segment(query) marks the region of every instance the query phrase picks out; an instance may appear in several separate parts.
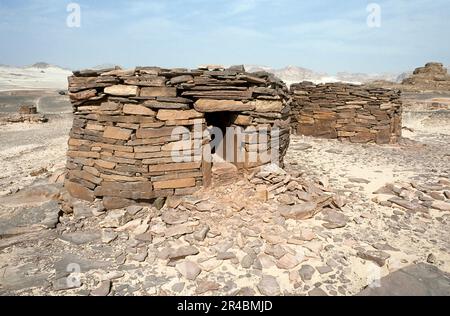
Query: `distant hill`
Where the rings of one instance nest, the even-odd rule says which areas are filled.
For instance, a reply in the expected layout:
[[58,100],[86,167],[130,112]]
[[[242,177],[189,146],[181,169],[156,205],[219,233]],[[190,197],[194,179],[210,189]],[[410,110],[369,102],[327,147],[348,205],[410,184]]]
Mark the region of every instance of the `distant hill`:
[[253,65],[246,65],[245,68],[248,72],[266,71],[273,74],[283,81],[288,85],[299,82],[303,81],[324,82],[322,81],[329,82],[326,80],[336,81],[329,77],[326,73],[322,73],[316,72],[310,69],[305,68],[296,66],[289,66],[279,69],[275,69],[267,66]]
[[114,68],[118,65],[110,63],[104,63],[106,64],[101,64],[93,67],[90,69],[96,70],[107,69]]
[[367,83],[375,81],[385,81],[396,82],[398,75],[399,74],[387,73],[376,74],[358,73],[340,72],[336,74],[336,78],[340,81],[348,82],[363,83]]
[[[44,62],[38,62],[28,67],[31,68],[46,69],[51,67],[55,67],[54,66],[48,63]],[[59,68],[61,68],[60,66]]]

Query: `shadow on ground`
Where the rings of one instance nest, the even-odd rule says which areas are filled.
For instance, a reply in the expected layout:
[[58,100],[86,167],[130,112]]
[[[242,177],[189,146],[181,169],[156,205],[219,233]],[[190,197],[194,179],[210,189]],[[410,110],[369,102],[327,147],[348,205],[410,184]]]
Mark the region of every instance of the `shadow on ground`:
[[357,295],[360,296],[450,296],[450,274],[444,272],[438,269],[437,267],[423,263],[415,265],[412,265],[397,271],[381,279],[381,286],[372,288],[368,287]]

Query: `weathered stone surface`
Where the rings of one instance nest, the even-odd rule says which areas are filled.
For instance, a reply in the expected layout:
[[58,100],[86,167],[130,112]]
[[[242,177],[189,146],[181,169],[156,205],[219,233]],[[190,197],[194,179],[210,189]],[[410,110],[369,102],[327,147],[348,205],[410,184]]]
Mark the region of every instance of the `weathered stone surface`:
[[267,275],[264,275],[261,279],[257,286],[258,289],[261,294],[265,296],[277,296],[281,295],[281,292],[279,284],[275,277]]
[[373,88],[369,86],[340,83],[313,84],[309,82],[304,82],[291,85],[291,91],[293,99],[291,106],[292,126],[294,131],[307,136],[344,139],[357,143],[376,142],[380,144],[397,143],[401,136],[401,129],[402,102],[400,96],[400,91],[387,89]]
[[106,127],[105,131],[104,132],[103,137],[108,138],[120,140],[128,140],[130,137],[132,133],[132,131],[131,130],[115,127]]
[[[271,156],[260,154],[254,162],[249,158],[257,148],[257,131],[270,133],[272,127],[280,128],[280,135],[271,135],[280,138],[279,159],[280,164],[289,144],[289,105],[291,101],[287,88],[281,81],[266,73],[247,74],[241,67],[230,69],[208,67],[195,70],[181,69],[164,69],[156,67],[138,67],[134,69],[124,70],[117,68],[102,70],[75,71],[69,79],[69,90],[75,115],[69,141],[67,169],[67,178],[74,194],[90,201],[95,197],[101,198],[105,209],[118,209],[162,197],[187,195],[195,193],[202,185],[209,186],[215,171],[215,177],[231,181],[238,176],[238,168],[257,168],[269,162]],[[230,117],[224,117],[229,125],[245,127],[249,137],[241,151],[245,160],[242,164],[222,163],[234,167],[219,169],[220,163],[210,163],[203,154],[210,152],[212,137],[206,133],[195,133],[199,127],[216,126],[218,118],[209,113],[228,111]],[[147,188],[127,188],[122,185],[148,182]],[[274,139],[268,137],[261,146],[267,150]],[[194,238],[203,239],[204,231]],[[185,149],[182,153],[177,149]]]
[[441,211],[450,212],[450,203],[442,201],[433,201],[431,205],[432,208],[436,209]]
[[249,102],[256,108],[254,110],[257,112],[267,113],[268,112],[273,112],[277,113],[281,112],[284,107],[283,103],[280,101],[276,101],[258,100],[257,100]]
[[65,187],[70,194],[72,196],[76,198],[90,202],[93,202],[95,198],[94,196],[94,192],[91,190],[85,187],[80,184],[70,181],[66,181],[65,183]]
[[406,200],[402,198],[396,197],[394,197],[388,200],[388,201],[395,204],[400,206],[406,209],[414,212],[421,211],[426,211],[426,208],[423,206],[417,203]]
[[76,245],[80,245],[85,244],[99,240],[101,236],[100,232],[96,231],[78,231],[80,232],[67,233],[60,236],[60,239],[72,243]]
[[104,91],[107,94],[118,96],[136,96],[137,94],[138,88],[137,86],[123,85],[115,85],[110,87],[106,87]]
[[166,181],[154,182],[153,185],[155,190],[172,189],[182,188],[193,187],[197,184],[195,178],[187,178],[189,179],[184,179],[170,180]]
[[288,270],[295,268],[300,262],[299,261],[295,256],[289,253],[287,253],[278,260],[276,264],[278,268]]
[[421,264],[412,265],[392,273],[380,280],[380,286],[372,287],[368,287],[358,294],[358,296],[450,296],[450,275],[431,265],[420,263]]
[[312,218],[319,211],[320,211],[318,204],[314,202],[306,202],[308,203],[299,204],[291,206],[280,206],[278,209],[281,215],[286,218],[290,219],[301,220]]
[[175,97],[177,96],[177,92],[176,88],[170,87],[142,87],[140,91],[140,96],[143,97]]
[[298,272],[301,278],[304,282],[312,280],[312,278],[316,271],[315,271],[314,267],[313,267],[309,265],[303,265],[299,271]]
[[168,238],[176,236],[180,236],[193,233],[193,227],[185,224],[179,224],[181,225],[176,225],[172,226],[165,231],[165,236]]
[[373,251],[367,250],[369,251],[359,251],[357,255],[361,258],[365,260],[373,261],[381,267],[385,265],[387,260],[391,257],[391,255],[385,252],[381,251]]
[[328,295],[325,291],[320,288],[316,288],[308,292],[308,295],[311,296],[328,296]]
[[334,229],[341,228],[346,226],[349,220],[348,217],[343,214],[343,213],[332,210],[326,210],[328,211],[324,211],[322,220],[323,219],[326,223],[323,224],[323,226],[329,229]]
[[133,203],[130,199],[114,197],[109,197],[107,196],[103,198],[103,204],[106,210],[112,210],[121,209],[127,207],[133,204]]
[[126,224],[131,218],[126,211],[127,210],[113,210],[108,212],[105,218],[100,224],[101,227],[106,228],[117,228],[122,226]]
[[161,121],[182,120],[187,120],[197,118],[201,118],[205,115],[195,110],[165,110],[163,109],[158,111],[157,119],[161,120]]
[[196,247],[190,246],[185,246],[187,247],[182,247],[175,249],[169,253],[168,259],[175,260],[183,259],[188,256],[198,255],[199,251]]
[[166,224],[171,225],[175,225],[182,224],[187,222],[189,218],[188,214],[184,212],[173,210],[175,209],[171,209],[164,211],[164,212],[161,216],[161,218]]
[[201,270],[199,266],[195,263],[191,261],[186,260],[176,265],[177,270],[182,276],[188,280],[195,280],[202,271]]
[[103,280],[105,281],[101,281],[96,289],[92,290],[90,293],[91,296],[98,296],[96,297],[106,296],[109,294],[111,287],[111,281],[109,280]]
[[194,239],[198,241],[204,241],[207,235],[210,230],[210,227],[207,225],[205,225],[203,226],[193,234]]
[[200,99],[193,104],[195,108],[198,112],[207,113],[215,112],[230,111],[235,111],[233,112],[242,111],[249,111],[255,109],[255,105],[249,104],[250,103],[245,104],[241,101],[225,100],[201,99]]
[[155,111],[152,110],[146,107],[141,105],[131,104],[125,104],[123,107],[123,113],[126,114],[135,115],[154,116],[156,115]]
[[[9,209],[7,213],[2,215],[0,219],[0,237],[7,237],[10,235],[17,235],[50,228],[55,228],[59,220],[60,208],[57,201],[48,201],[36,206],[28,206],[17,207]],[[3,210],[7,210],[5,207]]]

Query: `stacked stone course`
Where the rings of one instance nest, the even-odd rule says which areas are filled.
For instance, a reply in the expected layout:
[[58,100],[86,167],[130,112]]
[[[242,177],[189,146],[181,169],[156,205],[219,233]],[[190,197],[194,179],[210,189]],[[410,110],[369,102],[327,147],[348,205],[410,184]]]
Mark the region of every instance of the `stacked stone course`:
[[[223,116],[229,127],[241,127],[244,132],[244,146],[234,148],[246,159],[235,162],[239,169],[252,169],[270,162],[274,154],[270,150],[271,144],[279,142],[276,156],[281,164],[289,144],[290,114],[290,96],[285,84],[266,72],[247,74],[242,66],[236,66],[226,69],[219,67],[205,67],[194,70],[180,69],[165,69],[154,67],[139,67],[129,70],[116,69],[75,71],[69,79],[69,93],[74,111],[74,120],[70,135],[67,166],[68,172],[65,186],[72,196],[89,201],[100,197],[107,209],[120,208],[161,197],[190,194],[211,182],[211,162],[204,156],[211,152],[211,137],[203,132],[210,124],[207,117],[212,114]],[[266,144],[259,147],[257,134],[262,132],[267,135]],[[174,156],[174,148],[189,148],[178,156]],[[256,162],[247,158],[254,153],[258,156]],[[202,134],[193,133],[200,126]],[[277,128],[279,134],[272,133]]]
[[291,86],[292,100],[292,125],[294,132],[303,135],[334,139],[335,138],[348,140],[355,143],[362,143],[375,142],[379,144],[396,144],[401,136],[402,126],[401,118],[402,112],[401,96],[400,91],[341,83],[320,84],[316,85],[310,82],[302,82]]

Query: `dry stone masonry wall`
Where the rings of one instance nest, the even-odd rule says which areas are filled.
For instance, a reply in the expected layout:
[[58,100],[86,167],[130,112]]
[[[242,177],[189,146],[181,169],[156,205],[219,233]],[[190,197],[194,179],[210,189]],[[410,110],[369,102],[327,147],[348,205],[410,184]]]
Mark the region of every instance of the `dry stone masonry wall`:
[[[120,208],[161,197],[190,194],[211,181],[211,161],[205,158],[211,151],[211,135],[203,132],[208,126],[215,126],[224,130],[228,127],[241,127],[244,136],[242,146],[235,145],[225,151],[234,151],[234,157],[241,155],[244,159],[232,161],[241,169],[250,169],[269,163],[274,156],[281,164],[289,144],[290,114],[290,96],[285,84],[266,72],[248,74],[241,65],[226,69],[219,67],[206,67],[195,70],[140,67],[130,70],[115,69],[75,71],[69,79],[69,92],[74,111],[74,120],[70,135],[67,166],[68,172],[65,186],[72,196],[89,201],[100,198],[107,209]],[[257,135],[267,135],[262,145]],[[184,148],[183,152],[173,151],[177,148]],[[193,132],[200,127],[200,134]],[[276,152],[271,148],[277,143]],[[248,159],[256,155],[256,159]]]
[[396,143],[401,136],[402,126],[401,122],[402,108],[400,91],[380,88],[371,88],[364,86],[340,83],[322,84],[317,85],[310,82],[302,82],[291,86],[292,100],[292,125],[294,132],[302,135],[329,138],[345,139],[357,143],[375,142],[381,144]]

